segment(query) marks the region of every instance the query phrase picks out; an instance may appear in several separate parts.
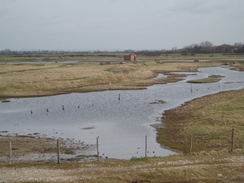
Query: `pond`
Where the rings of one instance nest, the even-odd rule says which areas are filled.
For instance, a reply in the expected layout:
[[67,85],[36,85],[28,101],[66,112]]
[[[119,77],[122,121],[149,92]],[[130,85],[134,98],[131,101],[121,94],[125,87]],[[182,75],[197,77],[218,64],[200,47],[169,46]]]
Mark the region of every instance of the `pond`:
[[[75,93],[46,97],[11,99],[6,103],[0,102],[0,121],[1,129],[0,135],[32,135],[36,134],[37,137],[48,137],[55,138],[72,139],[83,142],[86,144],[95,144],[97,136],[99,138],[99,150],[102,157],[122,159],[129,159],[133,157],[144,157],[145,153],[145,136],[147,136],[147,144],[148,156],[167,156],[174,153],[158,144],[156,140],[157,130],[151,125],[161,123],[159,120],[165,110],[171,109],[193,99],[222,91],[244,89],[244,76],[243,72],[235,71],[228,68],[220,67],[212,67],[210,68],[200,68],[199,72],[191,73],[184,73],[189,75],[179,82],[151,86],[144,90],[102,91],[104,92]],[[211,75],[219,75],[224,76],[221,81],[216,83],[204,84],[191,84],[185,82],[188,80],[205,78]],[[167,103],[151,104],[158,100],[163,100]],[[167,77],[162,74],[157,77]],[[90,152],[91,156],[97,152]]]

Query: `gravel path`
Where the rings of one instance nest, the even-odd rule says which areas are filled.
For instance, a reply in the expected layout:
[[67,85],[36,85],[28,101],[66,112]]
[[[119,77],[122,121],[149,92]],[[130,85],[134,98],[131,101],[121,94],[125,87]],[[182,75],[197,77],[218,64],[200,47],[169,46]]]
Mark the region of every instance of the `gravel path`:
[[[218,163],[214,164],[205,164],[205,162],[184,160],[163,162],[158,162],[153,164],[147,163],[142,165],[124,166],[117,164],[116,166],[112,166],[101,164],[73,164],[73,168],[72,166],[66,169],[58,169],[59,165],[52,167],[48,166],[32,167],[4,167],[0,168],[0,183],[21,182],[69,182],[75,182],[85,180],[95,180],[104,176],[113,174],[113,175],[117,174],[126,173],[128,174],[136,172],[139,173],[147,172],[151,172],[155,171],[155,168],[162,171],[183,170],[214,168],[221,166],[226,166],[233,167],[244,166],[244,156],[239,156],[237,157],[233,157],[226,159],[218,160]],[[221,173],[216,176],[223,176]],[[165,167],[169,165],[173,165],[170,167]]]

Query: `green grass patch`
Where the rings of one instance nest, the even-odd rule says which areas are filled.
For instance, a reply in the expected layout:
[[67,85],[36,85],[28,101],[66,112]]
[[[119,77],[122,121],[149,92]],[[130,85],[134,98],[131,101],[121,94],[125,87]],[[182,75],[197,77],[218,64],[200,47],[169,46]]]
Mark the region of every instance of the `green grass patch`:
[[190,80],[186,82],[189,83],[194,83],[198,84],[207,83],[213,83],[218,82],[222,79],[216,78],[204,78],[204,79]]
[[75,78],[74,80],[80,81],[81,80],[85,80],[87,78],[85,77],[81,78]]
[[147,157],[141,158],[136,158],[134,157],[129,160],[132,162],[147,162],[151,159]]

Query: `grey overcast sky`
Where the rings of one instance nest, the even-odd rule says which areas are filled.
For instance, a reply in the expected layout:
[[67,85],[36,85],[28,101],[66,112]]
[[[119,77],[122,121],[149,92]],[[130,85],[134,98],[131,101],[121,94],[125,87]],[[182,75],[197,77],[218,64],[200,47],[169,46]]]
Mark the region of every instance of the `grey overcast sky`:
[[244,0],[0,0],[0,50],[7,49],[15,50],[28,49],[53,50],[66,50],[70,49],[85,50],[124,50],[128,49],[141,50],[145,49],[152,50],[170,49],[173,47],[181,48],[189,45],[193,43],[199,43],[203,41],[211,41],[214,45],[229,44],[233,44],[237,42],[244,42]]

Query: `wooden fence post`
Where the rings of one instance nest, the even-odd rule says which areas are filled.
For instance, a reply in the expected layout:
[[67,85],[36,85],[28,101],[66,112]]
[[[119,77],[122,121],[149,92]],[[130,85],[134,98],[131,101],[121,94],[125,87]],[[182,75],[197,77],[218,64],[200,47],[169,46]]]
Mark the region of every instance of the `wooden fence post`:
[[193,142],[193,138],[191,134],[190,139],[190,154],[192,154],[192,150]]
[[12,163],[11,160],[12,162],[12,144],[10,140],[9,142],[9,165],[13,164]]
[[147,157],[147,136],[145,136],[145,157]]
[[96,138],[97,154],[97,160],[100,161],[99,152],[99,148],[98,141],[99,137]]
[[57,162],[59,165],[60,161],[60,150],[59,139],[57,139]]
[[234,129],[232,129],[231,142],[231,148],[230,152],[233,152],[234,148]]

